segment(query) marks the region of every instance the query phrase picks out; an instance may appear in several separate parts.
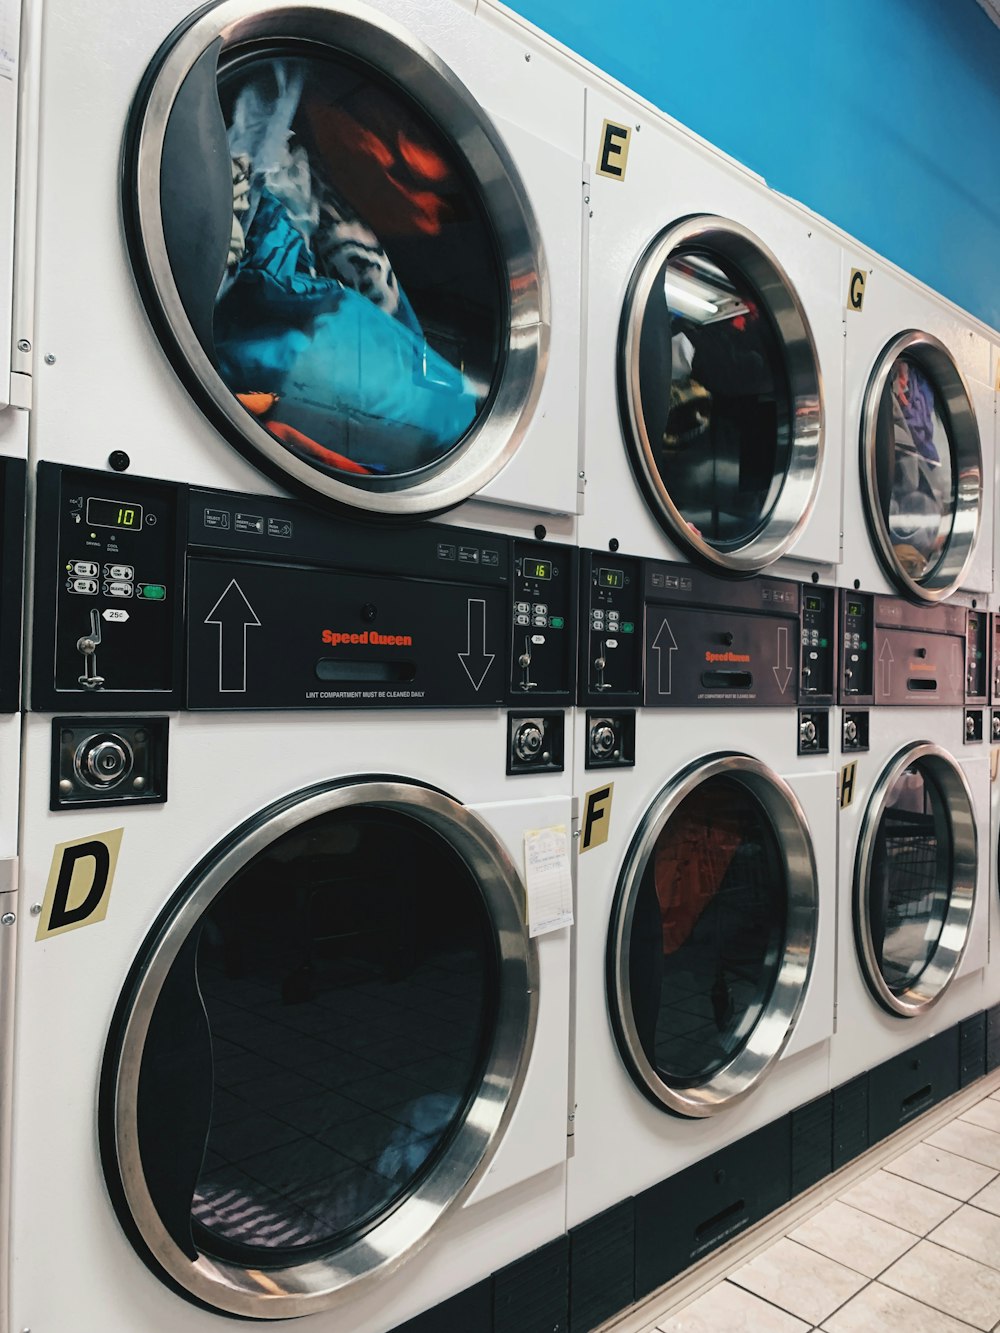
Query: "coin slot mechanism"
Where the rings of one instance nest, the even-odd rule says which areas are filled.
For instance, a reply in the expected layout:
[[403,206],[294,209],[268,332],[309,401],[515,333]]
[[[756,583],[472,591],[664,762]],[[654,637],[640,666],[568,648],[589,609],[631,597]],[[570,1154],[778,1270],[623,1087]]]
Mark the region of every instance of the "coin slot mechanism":
[[819,709],[798,710],[798,751],[799,755],[812,754],[829,754],[829,710]]
[[635,710],[619,710],[605,711],[591,710],[586,715],[586,742],[585,765],[587,769],[620,768],[633,767],[635,762]]
[[52,763],[50,810],[61,810],[80,807],[100,807],[164,802],[167,798],[168,719],[164,718],[144,718],[92,717],[88,718],[54,718],[52,726]]
[[869,713],[864,710],[859,711],[845,711],[842,718],[842,726],[841,749],[846,752],[854,752],[867,751],[869,747]]
[[512,775],[539,772],[562,772],[564,768],[565,738],[565,714],[559,710],[529,714],[511,712],[508,716],[507,751],[507,774]]
[[967,709],[965,713],[963,742],[967,744],[981,743],[984,738],[984,711],[980,709]]

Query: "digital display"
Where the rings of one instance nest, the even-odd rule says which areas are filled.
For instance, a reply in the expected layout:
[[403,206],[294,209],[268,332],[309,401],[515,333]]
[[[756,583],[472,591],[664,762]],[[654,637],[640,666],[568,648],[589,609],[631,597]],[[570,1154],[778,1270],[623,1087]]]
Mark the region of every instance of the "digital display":
[[822,599],[815,596],[806,596],[806,610],[817,612],[823,609]]
[[119,529],[138,529],[142,527],[143,519],[143,509],[141,505],[91,497],[87,502],[87,523],[91,525]]
[[537,560],[525,562],[525,566],[523,571],[524,577],[539,580],[550,580],[552,575],[552,565],[550,561]]
[[613,569],[605,569],[603,568],[598,570],[598,583],[599,587],[621,589],[624,585],[624,576],[622,571]]
[[847,609],[847,614],[850,616],[860,617],[863,613],[862,603],[848,602]]

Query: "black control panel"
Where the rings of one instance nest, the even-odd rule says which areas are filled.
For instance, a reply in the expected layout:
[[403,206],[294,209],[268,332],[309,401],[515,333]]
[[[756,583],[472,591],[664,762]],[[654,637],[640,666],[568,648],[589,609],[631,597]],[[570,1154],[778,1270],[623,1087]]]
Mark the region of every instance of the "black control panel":
[[24,573],[26,467],[23,460],[3,457],[0,461],[0,713],[13,713],[20,708],[21,633]]
[[990,667],[991,689],[991,703],[1000,705],[1000,613],[993,613],[990,618],[991,624],[991,663]]
[[973,704],[984,704],[988,701],[990,683],[989,678],[990,618],[987,613],[976,610],[969,610],[967,617],[966,650],[966,702]]
[[534,697],[561,693],[558,682],[572,680],[575,668],[575,648],[573,631],[575,627],[575,552],[562,548],[554,550],[552,546],[515,541],[513,545],[512,612],[512,642],[510,691],[512,696]]
[[584,552],[582,556],[581,585],[584,603],[581,609],[580,660],[581,702],[601,705],[616,701],[640,702],[642,690],[642,631],[643,607],[642,561],[599,552]]
[[576,552],[571,548],[433,524],[403,529],[354,524],[292,500],[218,492],[42,464],[39,469],[39,521],[32,704],[36,709],[100,711],[116,708],[254,709],[497,706],[517,700],[563,707],[572,702],[575,686]]
[[850,591],[842,591],[840,598],[840,699],[842,703],[870,705],[873,701],[873,685],[874,599],[871,595]]
[[804,702],[832,703],[836,692],[837,626],[837,592],[833,587],[803,586],[801,597],[801,659],[800,698]]
[[917,605],[898,597],[847,592],[841,594],[842,653],[841,703],[851,705],[949,705],[985,701],[988,678],[986,616],[956,605]]

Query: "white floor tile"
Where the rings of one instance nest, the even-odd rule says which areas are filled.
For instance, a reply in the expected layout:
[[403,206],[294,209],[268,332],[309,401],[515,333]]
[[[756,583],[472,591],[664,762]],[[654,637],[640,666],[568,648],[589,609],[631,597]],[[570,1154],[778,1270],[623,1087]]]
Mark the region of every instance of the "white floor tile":
[[1000,1272],[926,1240],[922,1240],[879,1278],[882,1283],[940,1311],[962,1320],[981,1330],[990,1330],[1000,1319]]
[[873,1282],[827,1320],[822,1327],[829,1333],[894,1333],[969,1333],[970,1325],[884,1286],[879,1282]]
[[808,1333],[810,1325],[735,1285],[724,1281],[675,1315],[656,1325],[658,1333]]
[[834,1201],[790,1233],[788,1238],[870,1278],[874,1278],[916,1243],[917,1236],[839,1201]]
[[942,1127],[925,1141],[928,1145],[948,1151],[994,1169],[1000,1169],[1000,1133],[957,1119]]
[[930,1234],[927,1239],[1000,1271],[1000,1217],[974,1206],[963,1205]]
[[988,1183],[996,1173],[989,1168],[926,1143],[916,1145],[885,1165],[885,1170],[965,1202]]
[[1000,1133],[1000,1102],[990,1098],[985,1098],[970,1108],[959,1117],[960,1120],[981,1126],[994,1132]]
[[917,1235],[925,1235],[960,1205],[958,1200],[911,1180],[884,1170],[879,1170],[842,1194],[840,1201]]
[[730,1280],[801,1319],[815,1325],[822,1321],[866,1284],[866,1279],[856,1272],[787,1238],[781,1238],[766,1251],[730,1275]]

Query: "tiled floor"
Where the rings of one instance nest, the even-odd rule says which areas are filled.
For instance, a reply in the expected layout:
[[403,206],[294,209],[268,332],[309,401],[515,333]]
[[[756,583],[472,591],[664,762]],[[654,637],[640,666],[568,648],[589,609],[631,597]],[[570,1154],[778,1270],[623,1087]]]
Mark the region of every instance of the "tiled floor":
[[715,1267],[719,1279],[692,1297],[690,1279],[684,1291],[664,1291],[658,1315],[653,1305],[612,1327],[624,1333],[854,1333],[960,1333],[1000,1330],[1000,1080],[994,1075],[984,1085],[979,1101],[960,1094],[951,1119],[931,1115],[922,1138],[919,1124],[866,1158],[861,1170],[846,1171],[810,1195],[814,1207],[789,1211],[787,1229],[754,1246],[752,1236],[732,1249],[730,1269]]

